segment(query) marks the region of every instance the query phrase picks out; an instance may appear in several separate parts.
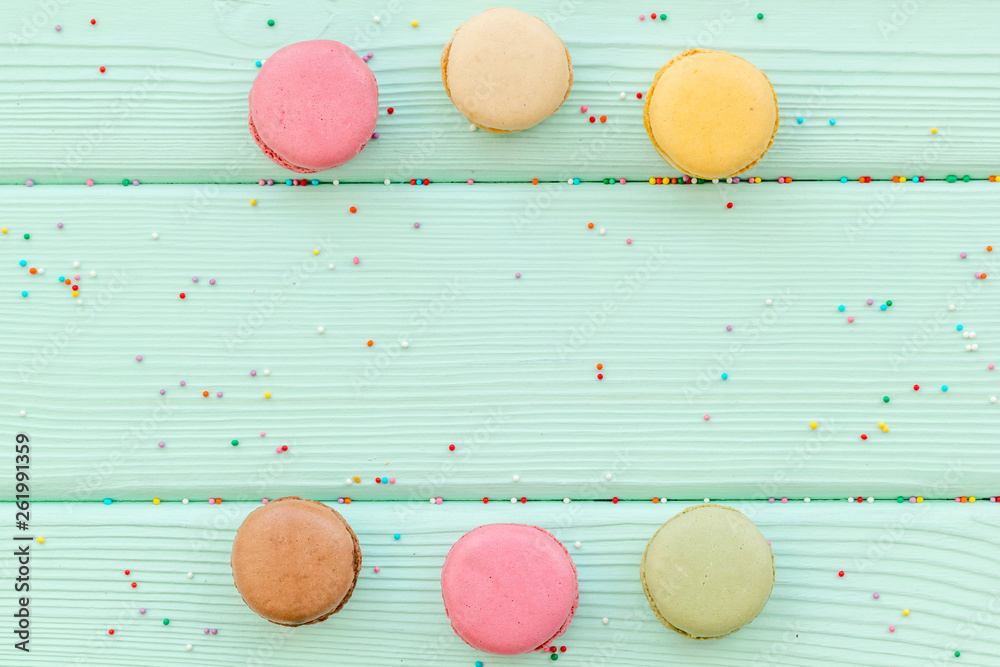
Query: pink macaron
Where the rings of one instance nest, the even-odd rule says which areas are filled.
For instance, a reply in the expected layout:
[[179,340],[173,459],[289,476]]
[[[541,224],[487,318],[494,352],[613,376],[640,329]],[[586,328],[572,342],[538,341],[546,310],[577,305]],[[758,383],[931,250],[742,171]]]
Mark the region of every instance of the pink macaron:
[[314,40],[295,43],[281,49],[266,60],[256,78],[249,95],[249,130],[262,151],[276,163],[296,173],[313,173],[342,165],[357,155],[372,136],[378,115],[378,91],[376,79],[366,63],[345,44],[329,40]]
[[536,526],[517,524],[489,524],[475,529],[461,537],[449,551],[442,572],[442,592],[446,612],[457,635],[473,648],[494,654],[515,655],[543,649],[566,631],[578,606],[579,596],[576,570],[567,550],[552,534]]

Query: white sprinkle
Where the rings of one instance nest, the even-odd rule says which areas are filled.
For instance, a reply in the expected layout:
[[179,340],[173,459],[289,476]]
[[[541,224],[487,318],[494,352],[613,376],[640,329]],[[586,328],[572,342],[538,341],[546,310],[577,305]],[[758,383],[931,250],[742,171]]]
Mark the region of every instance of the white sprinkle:
[[469,126],[470,131],[475,131],[479,128],[474,124],[471,124],[470,122],[470,128]]
[[968,338],[970,337],[970,332],[966,331],[963,331],[962,333],[962,337],[967,339]]
[[349,478],[345,480],[345,482],[347,485],[351,485],[353,484],[353,480]]
[[78,261],[74,261],[73,264],[73,268],[75,268],[75,269],[80,267],[80,262]]
[[510,501],[512,505],[517,503],[517,498],[513,497],[512,497]]
[[432,497],[431,499],[430,497],[430,504],[436,504],[436,499]]
[[20,411],[20,416],[23,417],[27,416],[26,415],[26,412],[23,410]]
[[995,404],[997,401],[997,397],[995,396],[991,396],[990,399],[990,403]]
[[387,186],[391,184],[390,179],[385,179],[383,184]]
[[624,100],[626,98],[626,94],[625,92],[621,92],[620,95],[620,99]]
[[869,503],[873,503],[874,502],[874,498],[870,496],[867,498],[867,502]]
[[853,503],[854,502],[854,498],[852,497],[848,497],[847,500],[849,503]]
[[972,351],[977,351],[978,349],[978,344],[972,344]]
[[773,303],[772,299],[767,299],[764,303],[768,306],[772,306],[773,304]]
[[707,503],[711,502],[710,501],[710,500],[707,496],[705,499],[704,497],[704,502]]
[[581,548],[581,543],[580,541],[577,541],[574,543],[574,547],[578,549]]
[[193,579],[193,575],[194,576],[192,572],[188,572],[186,576],[187,576],[188,579]]
[[380,18],[378,16],[374,16],[373,18],[373,22],[377,24],[380,22]]
[[189,502],[190,501],[186,498],[185,497],[182,501],[182,504],[187,505]]
[[971,339],[975,339],[976,337],[976,333],[971,331],[969,336]]
[[605,479],[609,481],[612,479],[612,475],[611,473],[607,473],[605,476]]
[[732,177],[727,177],[726,182],[730,184],[734,183]]
[[156,232],[152,233],[152,239],[156,240],[157,239],[159,238],[158,233],[154,233]]
[[691,184],[696,184],[698,183],[698,179],[695,177],[690,178]]
[[571,178],[567,180],[567,184],[572,185],[573,185],[573,179]]
[[970,351],[972,351],[972,345],[966,345],[965,348],[967,352]]
[[518,482],[520,478],[519,479],[519,475],[515,474],[516,475],[513,475],[512,479],[514,482]]
[[601,236],[606,234],[606,230],[605,228],[601,228],[599,232]]
[[665,497],[661,497],[659,502],[662,504],[669,502],[667,501],[669,500]]
[[323,334],[325,331],[324,327],[321,326],[317,328],[318,333]]
[[332,183],[336,186],[337,185],[339,185],[339,179],[334,179]]
[[266,369],[262,371],[262,373],[264,376],[268,376],[270,375],[270,371],[267,369]]
[[78,299],[77,301],[77,305],[80,306],[83,304],[83,300],[82,299]]
[[186,652],[187,651],[191,651],[193,647],[191,644],[187,644],[185,647]]
[[335,267],[336,266],[332,263],[328,265],[328,269],[331,270],[333,270]]
[[[96,271],[91,271],[90,273],[90,277],[92,278],[96,278],[97,274]],[[41,273],[41,269],[39,272]]]
[[805,497],[804,500],[805,504],[806,503],[812,502],[811,501],[810,497]]
[[402,341],[401,346],[404,349],[408,348],[408,342],[406,341]]
[[44,274],[44,268],[39,268],[38,270],[38,274],[40,275]]
[[712,180],[713,184],[717,184],[719,183],[719,179],[717,178],[713,179]]
[[607,617],[603,617],[605,618],[602,618],[602,622],[605,626],[606,625],[609,623],[609,619]]
[[955,311],[956,308],[953,304],[948,306],[949,311]]
[[571,502],[570,498],[567,497],[563,499],[563,503],[565,504],[569,504]]

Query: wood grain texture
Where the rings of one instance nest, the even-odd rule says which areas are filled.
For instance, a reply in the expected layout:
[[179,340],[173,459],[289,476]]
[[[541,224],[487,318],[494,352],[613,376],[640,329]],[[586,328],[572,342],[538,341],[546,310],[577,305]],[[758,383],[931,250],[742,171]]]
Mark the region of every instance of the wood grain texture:
[[[45,544],[32,543],[32,665],[132,666],[141,664],[230,667],[328,664],[331,659],[355,665],[429,665],[470,667],[477,658],[491,667],[550,663],[544,656],[501,657],[477,653],[453,635],[444,612],[439,583],[441,565],[451,544],[472,527],[491,522],[530,523],[549,529],[568,546],[579,573],[580,605],[570,628],[557,644],[568,646],[558,664],[594,666],[609,665],[785,666],[814,665],[994,665],[1000,662],[1000,595],[996,583],[1000,521],[996,505],[947,503],[850,505],[846,503],[739,504],[772,543],[778,574],[770,601],[756,621],[724,640],[695,642],[662,627],[648,607],[637,576],[641,554],[658,526],[685,506],[679,503],[530,503],[526,505],[461,503],[356,503],[338,506],[359,536],[364,556],[363,574],[352,599],[341,613],[318,625],[291,630],[266,623],[244,606],[232,582],[228,558],[235,529],[255,503],[224,503],[220,506],[136,503],[37,503],[33,525]],[[6,582],[12,578],[11,558],[0,558],[0,572]],[[4,609],[13,605],[12,594],[4,586]],[[218,635],[204,635],[205,627],[218,629]]]
[[[36,498],[51,500],[223,498],[248,500],[291,494],[372,499],[578,498],[811,498],[996,496],[1000,457],[995,446],[1000,417],[995,353],[999,321],[994,218],[1000,198],[998,183],[569,186],[489,185],[262,187],[255,186],[5,187],[0,193],[10,233],[0,237],[3,318],[0,322],[2,433],[27,432],[34,442]],[[80,273],[80,307],[56,278]],[[46,270],[30,276],[18,258]],[[397,483],[374,485],[375,477],[392,476]]]
[[[999,45],[993,28],[1000,22],[1000,4],[986,0],[949,4],[913,2],[905,6],[854,0],[803,7],[792,0],[701,2],[669,10],[668,21],[637,20],[654,9],[648,2],[611,3],[570,0],[511,3],[545,18],[559,32],[572,54],[575,84],[568,101],[556,115],[530,132],[500,137],[472,131],[445,95],[439,72],[440,52],[454,30],[466,18],[493,5],[492,0],[463,3],[354,3],[307,0],[291,3],[185,0],[133,10],[111,0],[68,6],[55,0],[12,6],[0,48],[5,66],[0,85],[0,132],[5,137],[0,182],[82,183],[88,178],[112,184],[126,178],[159,183],[245,182],[292,177],[260,154],[247,131],[247,95],[256,72],[254,64],[287,43],[316,38],[336,39],[375,56],[370,62],[380,86],[379,138],[350,164],[318,176],[324,180],[376,182],[405,179],[508,181],[621,178],[638,179],[675,174],[658,156],[645,135],[637,92],[645,93],[657,69],[679,51],[695,46],[728,50],[744,56],[768,74],[777,91],[783,121],[773,148],[752,174],[766,178],[836,179],[864,175],[885,179],[901,174],[940,178],[953,173],[981,178],[1000,172],[1000,127],[995,121],[1000,98]],[[610,120],[591,125],[578,110],[582,104]]]

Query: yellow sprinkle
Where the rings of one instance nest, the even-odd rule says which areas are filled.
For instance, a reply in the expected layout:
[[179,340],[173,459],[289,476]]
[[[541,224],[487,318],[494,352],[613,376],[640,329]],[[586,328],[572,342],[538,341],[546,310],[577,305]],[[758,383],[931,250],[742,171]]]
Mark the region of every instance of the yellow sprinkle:
[[271,397],[271,393],[269,392],[265,392],[264,396],[267,400],[268,399]]
[[360,477],[358,476],[353,476],[352,479],[355,483],[360,483],[361,481]]
[[656,181],[656,179],[652,177],[649,180],[649,184],[654,185],[655,185]]
[[910,612],[909,611],[908,609],[904,609],[903,612],[903,614],[904,616],[908,616]]
[[974,496],[970,496],[968,499],[970,503],[972,503],[976,502],[976,498]]
[[320,249],[314,249],[313,252],[314,255],[318,255],[320,251],[318,250]]
[[256,199],[251,199],[250,202],[251,206],[255,206],[257,203]]
[[40,536],[36,539],[39,543],[43,543],[45,542],[45,538]]
[[8,230],[7,229],[5,226],[4,228],[0,229],[0,233],[1,232],[4,234],[6,234]]
[[878,425],[879,427],[883,427],[885,426],[884,422],[879,422]]
[[916,499],[917,503],[922,503],[923,501],[923,497],[918,495]]
[[937,128],[936,127],[932,127],[931,129],[931,133],[934,134],[938,133],[937,132]]
[[153,501],[154,505],[159,505],[160,503],[160,499],[158,498],[154,498]]
[[418,28],[418,21],[415,20],[411,22],[412,27],[416,28],[417,26]]
[[760,183],[761,181],[760,177],[756,177],[756,183]]
[[818,423],[814,421],[810,423],[810,428],[815,430],[816,429],[818,428]]
[[77,297],[79,293],[78,290],[73,290],[72,292],[72,296],[75,297]]

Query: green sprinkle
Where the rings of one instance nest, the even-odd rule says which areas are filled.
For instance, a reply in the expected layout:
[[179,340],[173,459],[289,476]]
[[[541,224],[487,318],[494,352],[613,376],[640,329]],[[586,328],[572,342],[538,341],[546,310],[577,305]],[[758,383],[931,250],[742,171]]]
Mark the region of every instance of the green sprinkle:
[[609,183],[609,179],[608,178],[604,178],[603,180],[603,184],[607,184]]
[[883,399],[882,399],[884,403],[889,403],[890,401],[890,397],[888,396],[884,396]]
[[891,300],[887,300],[886,303],[886,305],[890,307],[892,306],[892,302]]
[[128,186],[130,183],[131,182],[127,179],[123,179],[122,181],[122,185],[124,186]]
[[762,20],[764,16],[763,13],[759,13],[755,16],[758,20]]
[[231,441],[231,445],[233,446],[237,446],[239,445],[239,441],[235,439]]
[[552,653],[551,656],[551,660],[554,660],[552,661],[558,660],[558,654],[554,653]]
[[954,656],[957,657],[961,656],[960,651],[957,650],[954,652]]
[[272,27],[275,25],[275,21],[273,19],[269,19],[267,22],[267,25],[271,27]]
[[965,175],[962,180],[965,182],[970,182],[971,178],[969,175]]
[[950,175],[946,177],[946,181],[949,183],[954,183],[957,181],[957,177],[953,175]]
[[30,239],[30,234],[26,233],[23,236],[24,239],[26,240]]
[[169,625],[170,621],[170,620],[165,618],[164,620],[163,618],[163,625]]
[[[665,21],[667,19],[667,15],[662,13],[660,15],[660,19],[661,21]],[[552,658],[555,659],[557,658]]]
[[897,497],[897,503],[903,503],[904,501],[904,497],[902,496]]

